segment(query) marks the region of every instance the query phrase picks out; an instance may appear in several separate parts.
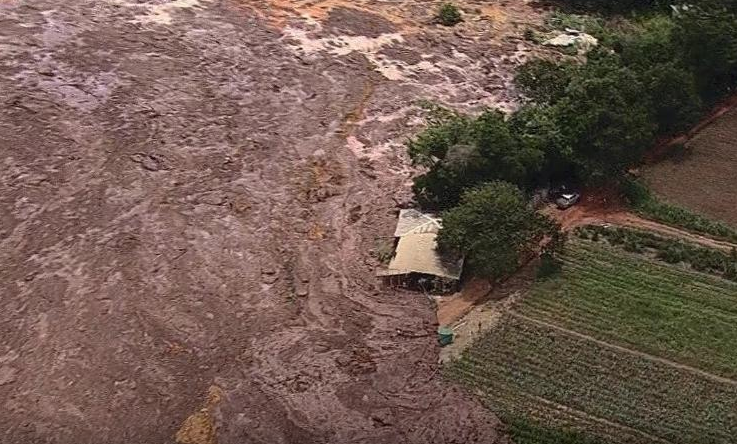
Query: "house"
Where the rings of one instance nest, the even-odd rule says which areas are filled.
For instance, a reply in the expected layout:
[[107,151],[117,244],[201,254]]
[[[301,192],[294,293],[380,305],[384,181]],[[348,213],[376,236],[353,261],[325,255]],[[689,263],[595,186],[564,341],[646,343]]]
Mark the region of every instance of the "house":
[[387,285],[418,288],[428,291],[439,292],[445,292],[454,290],[459,282],[462,270],[463,258],[453,258],[442,255],[437,249],[436,237],[442,225],[440,219],[432,215],[424,213],[414,209],[405,209],[400,211],[396,229],[394,234],[395,240],[395,253],[386,269],[378,270],[377,275],[382,277]]

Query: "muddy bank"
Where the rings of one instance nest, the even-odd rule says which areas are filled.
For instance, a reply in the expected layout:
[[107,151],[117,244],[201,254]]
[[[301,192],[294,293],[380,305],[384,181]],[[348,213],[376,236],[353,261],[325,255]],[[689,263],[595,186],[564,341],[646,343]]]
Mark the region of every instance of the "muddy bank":
[[486,105],[512,106],[509,69],[526,53],[517,40],[482,40],[484,22],[466,23],[469,35],[457,37],[452,30],[417,32],[421,19],[397,20],[417,8],[414,2],[393,2],[374,14],[330,2],[251,2],[192,0],[140,3],[121,0],[54,2],[0,1],[0,88],[4,92],[0,118],[0,261],[1,267],[0,430],[8,443],[198,443],[438,443],[501,442],[498,420],[477,402],[439,378],[433,306],[422,297],[379,289],[373,275],[375,238],[392,233],[396,202],[408,200],[410,170],[401,143],[423,123],[415,99],[428,98],[471,110]]

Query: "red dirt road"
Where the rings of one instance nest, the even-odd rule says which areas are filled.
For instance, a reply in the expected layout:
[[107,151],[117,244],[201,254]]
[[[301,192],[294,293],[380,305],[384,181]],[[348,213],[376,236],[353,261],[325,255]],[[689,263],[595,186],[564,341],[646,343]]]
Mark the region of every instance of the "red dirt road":
[[[454,31],[432,26],[425,34],[409,33],[383,16],[346,8],[324,9],[318,20],[284,11],[285,2],[73,0],[67,1],[0,1],[0,163],[0,335],[0,441],[10,444],[219,443],[500,443],[499,421],[477,401],[439,378],[433,305],[422,296],[380,290],[374,277],[375,260],[369,254],[377,237],[391,235],[395,218],[395,202],[407,199],[409,171],[402,143],[422,122],[415,100],[425,98],[467,108],[510,103],[511,68],[524,58],[524,41],[505,35],[504,27],[471,20]],[[370,4],[423,22],[427,4],[389,1]],[[507,9],[530,21],[535,12],[511,4]],[[510,18],[508,29],[521,33]]]
[[637,228],[654,232],[665,236],[683,239],[683,240],[713,248],[724,250],[730,250],[737,245],[727,242],[700,235],[654,221],[643,218],[627,211],[616,195],[610,192],[592,191],[588,190],[583,192],[583,198],[581,203],[564,211],[560,211],[551,205],[543,211],[560,223],[563,230],[568,231],[580,226],[606,223],[633,228]]

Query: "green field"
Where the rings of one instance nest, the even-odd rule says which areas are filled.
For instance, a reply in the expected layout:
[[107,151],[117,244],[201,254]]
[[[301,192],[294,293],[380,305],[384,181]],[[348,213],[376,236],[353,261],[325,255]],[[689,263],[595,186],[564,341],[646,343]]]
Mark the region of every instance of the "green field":
[[[491,331],[448,368],[448,374],[477,391],[490,407],[512,424],[512,435],[517,442],[526,444],[563,442],[724,444],[737,442],[737,352],[737,284],[680,267],[669,266],[604,245],[576,239],[568,245],[562,274],[552,279],[536,284],[528,296]],[[575,431],[578,435],[560,435],[561,430]]]

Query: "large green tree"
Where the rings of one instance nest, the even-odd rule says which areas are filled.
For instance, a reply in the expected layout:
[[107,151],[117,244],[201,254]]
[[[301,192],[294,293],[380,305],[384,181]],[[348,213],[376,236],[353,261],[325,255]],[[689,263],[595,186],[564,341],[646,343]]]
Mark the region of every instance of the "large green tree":
[[581,176],[592,182],[603,182],[613,177],[619,177],[625,168],[640,159],[645,150],[653,142],[657,126],[651,113],[650,102],[645,86],[634,71],[620,64],[618,57],[602,51],[592,56],[579,75],[574,77],[566,90],[566,95],[555,105],[558,111],[558,122],[562,129],[564,137],[569,146],[573,161],[578,167]]
[[459,205],[443,213],[443,227],[438,234],[438,244],[440,249],[446,252],[465,255],[467,264],[477,275],[495,279],[508,275],[517,269],[522,259],[538,250],[541,242],[546,236],[553,237],[558,230],[556,224],[530,207],[521,190],[509,182],[495,181],[475,187],[464,192]]
[[737,82],[737,1],[731,0],[713,0],[699,2],[695,5],[690,5],[682,9],[679,13],[674,32],[674,39],[683,55],[684,62],[692,68],[699,85],[702,95],[709,99],[715,99],[734,87]]
[[420,203],[426,208],[445,209],[451,207],[457,203],[464,189],[485,181],[500,180],[511,182],[519,186],[526,187],[544,163],[545,153],[537,145],[520,143],[518,135],[512,133],[504,115],[496,110],[489,110],[474,118],[451,115],[441,121],[437,121],[433,123],[408,144],[410,155],[414,163],[428,168],[427,172],[417,177],[414,183],[414,191]]

